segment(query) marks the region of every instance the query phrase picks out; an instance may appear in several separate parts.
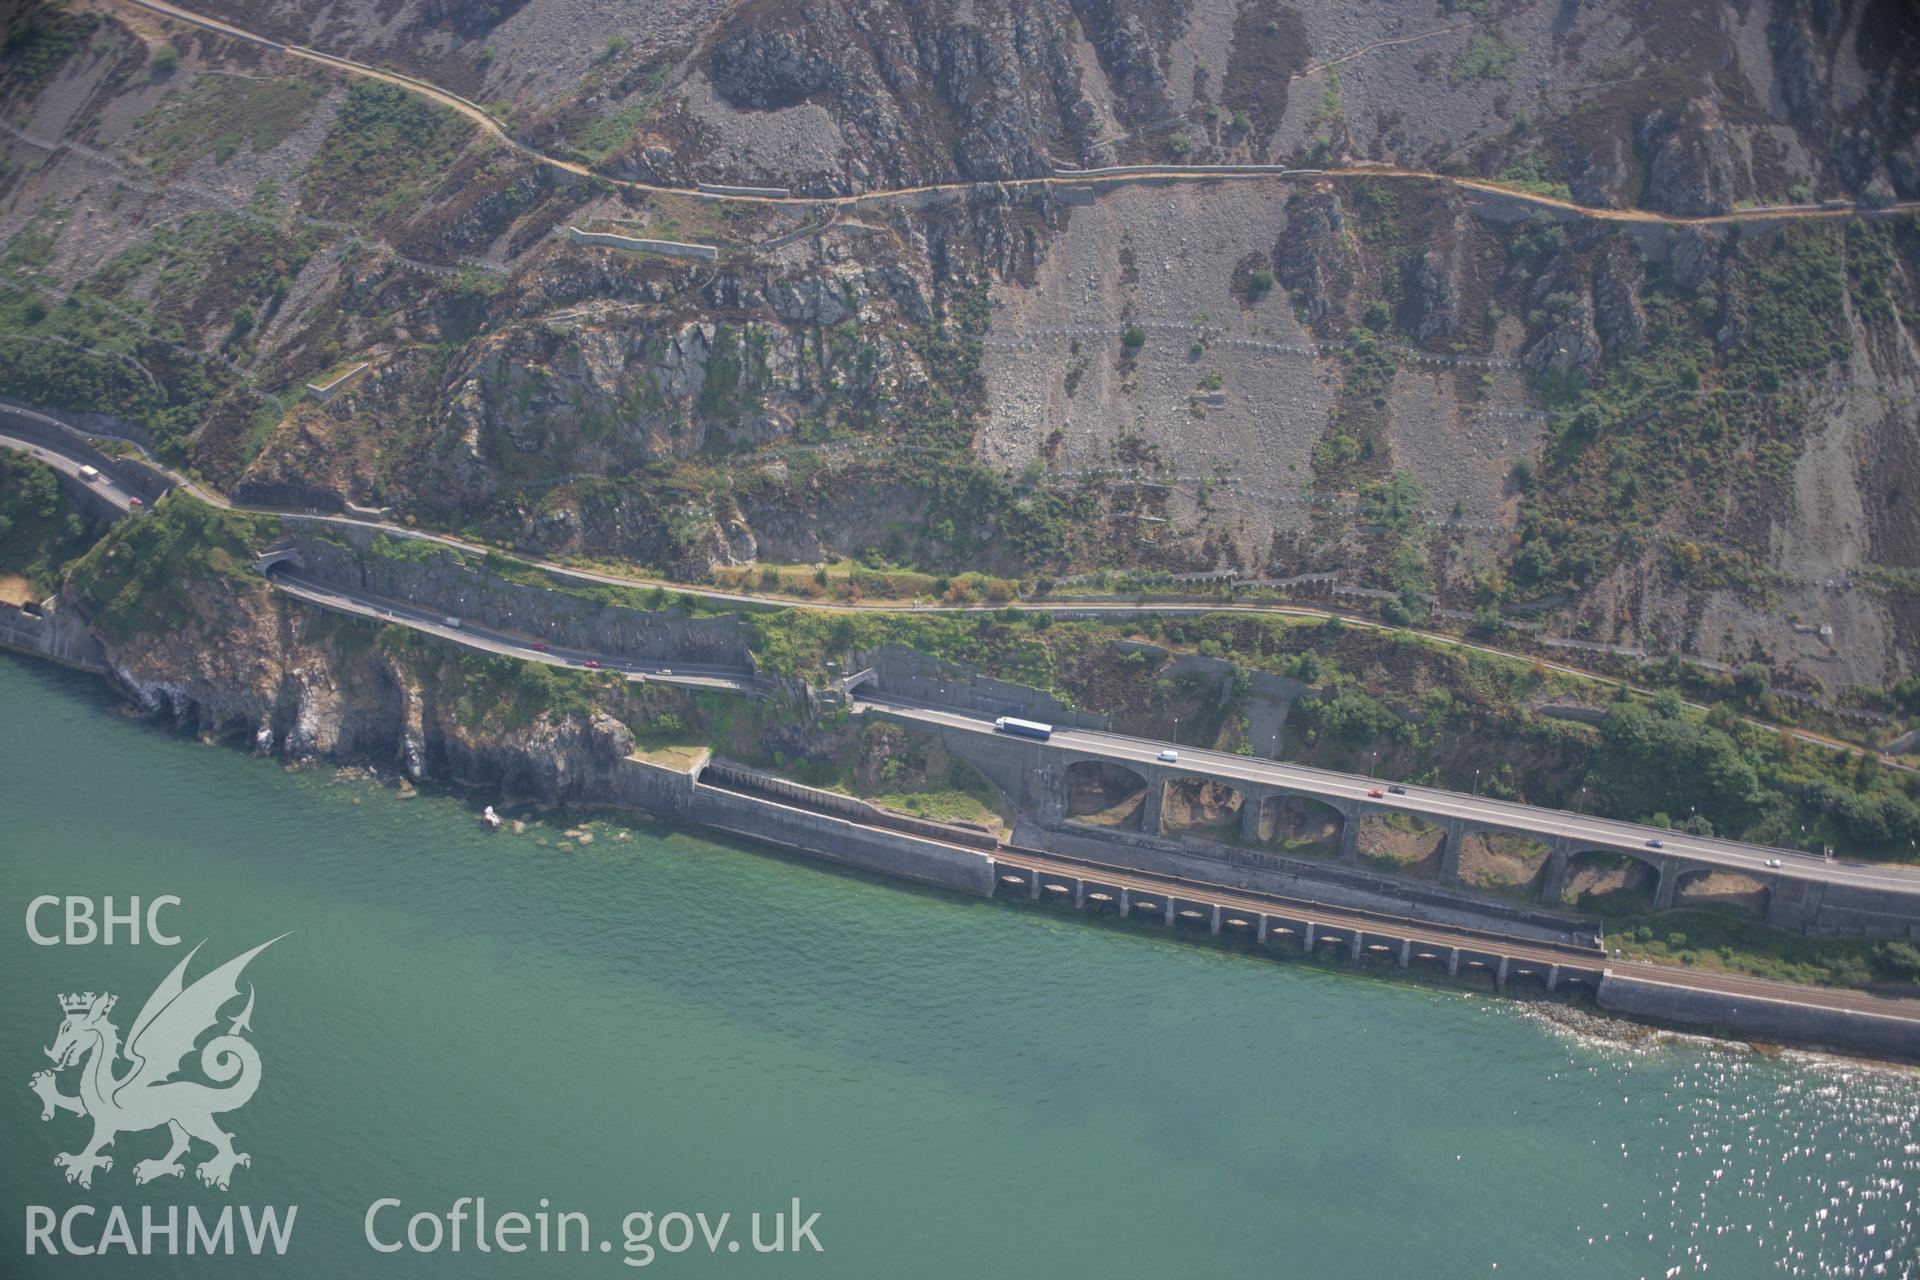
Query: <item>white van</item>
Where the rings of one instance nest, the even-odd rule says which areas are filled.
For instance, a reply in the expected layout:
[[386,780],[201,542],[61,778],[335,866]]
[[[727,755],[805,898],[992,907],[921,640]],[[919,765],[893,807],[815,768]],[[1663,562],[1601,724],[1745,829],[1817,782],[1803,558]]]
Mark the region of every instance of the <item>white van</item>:
[[462,625],[462,618],[455,616],[447,616],[443,619],[445,625],[452,628],[460,628]]
[[90,483],[100,481],[101,473],[94,467],[90,465],[84,465],[79,468],[79,474],[82,479]]

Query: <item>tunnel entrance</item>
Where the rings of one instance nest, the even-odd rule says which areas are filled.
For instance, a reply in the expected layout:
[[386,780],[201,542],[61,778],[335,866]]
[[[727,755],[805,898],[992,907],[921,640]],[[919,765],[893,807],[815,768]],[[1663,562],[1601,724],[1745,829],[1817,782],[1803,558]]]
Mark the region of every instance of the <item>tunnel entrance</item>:
[[1527,836],[1501,832],[1473,832],[1462,840],[1459,874],[1461,884],[1486,892],[1523,900],[1530,900],[1539,897],[1551,850],[1543,842]]
[[1077,821],[1127,830],[1139,830],[1148,784],[1143,776],[1123,766],[1103,761],[1081,761],[1069,765],[1066,771],[1066,817]]
[[1397,812],[1367,814],[1362,818],[1358,834],[1358,849],[1361,860],[1374,868],[1396,874],[1428,879],[1438,879],[1446,838],[1445,829],[1416,816]]
[[1627,853],[1611,851],[1581,851],[1571,856],[1561,894],[1562,902],[1584,911],[1602,914],[1638,914],[1651,910],[1661,874],[1658,867]]
[[1262,800],[1257,839],[1289,854],[1315,857],[1336,858],[1339,853],[1345,819],[1337,809],[1310,798],[1291,795],[1271,795]]
[[1190,834],[1212,839],[1230,838],[1239,831],[1243,798],[1236,788],[1224,782],[1200,777],[1179,777],[1165,782],[1162,799],[1161,832],[1170,835]]

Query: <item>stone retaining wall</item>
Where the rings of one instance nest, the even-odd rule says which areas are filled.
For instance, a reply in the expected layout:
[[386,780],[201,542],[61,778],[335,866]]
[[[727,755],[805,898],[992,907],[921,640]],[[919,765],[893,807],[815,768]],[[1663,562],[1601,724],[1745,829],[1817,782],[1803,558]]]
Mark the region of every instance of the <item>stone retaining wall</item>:
[[717,249],[713,246],[692,244],[620,235],[612,233],[584,231],[576,227],[568,227],[569,239],[576,244],[592,244],[628,250],[650,252],[672,257],[711,261],[717,258]]
[[99,449],[87,433],[66,423],[11,404],[0,403],[0,422],[9,434],[27,438],[71,457],[78,457],[114,478],[122,487],[151,504],[172,487],[172,482],[143,460],[113,457]]
[[374,531],[341,531],[348,544],[310,534],[293,522],[291,542],[299,553],[303,575],[320,583],[427,606],[446,615],[472,619],[489,627],[538,637],[555,644],[628,659],[722,666],[745,670],[753,667],[746,631],[734,614],[691,618],[672,608],[656,612],[619,606],[538,586],[507,581],[453,549],[413,542],[406,558],[384,556],[360,548],[371,545]]
[[990,854],[955,848],[903,832],[874,829],[831,815],[812,812],[697,782],[693,789],[691,820],[714,830],[770,844],[828,862],[985,897],[992,895],[994,885],[993,860]]
[[890,695],[993,716],[1013,716],[1065,727],[1107,729],[1109,720],[1104,715],[1072,709],[1043,691],[977,674],[966,667],[942,661],[903,647],[889,645],[857,662],[856,666],[873,666],[880,689]]
[[697,190],[704,194],[742,196],[775,199],[791,199],[791,189],[784,187],[764,187],[703,183],[698,183]]

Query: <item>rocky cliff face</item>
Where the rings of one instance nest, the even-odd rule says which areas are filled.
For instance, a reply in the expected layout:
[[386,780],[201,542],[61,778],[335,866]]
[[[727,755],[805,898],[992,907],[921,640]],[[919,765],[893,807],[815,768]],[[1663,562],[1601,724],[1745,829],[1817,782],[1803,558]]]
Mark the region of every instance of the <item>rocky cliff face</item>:
[[[602,11],[537,0],[464,17],[425,0],[290,6],[205,0],[267,33],[431,74],[505,111],[511,133],[614,173],[776,183],[805,191],[914,190],[836,207],[733,205],[618,190],[529,162],[447,116],[226,40],[182,36],[172,73],[153,69],[156,30],[103,17],[40,82],[6,78],[0,240],[23,291],[80,303],[0,310],[0,390],[138,419],[170,458],[241,498],[300,506],[357,503],[541,553],[621,560],[694,580],[727,566],[850,558],[1055,579],[1127,567],[1291,580],[1312,573],[1421,611],[1508,607],[1586,641],[1826,671],[1836,685],[1897,676],[1911,663],[1906,580],[1915,290],[1920,248],[1905,220],[1826,221],[1802,275],[1756,276],[1749,250],[1776,232],[1609,223],[1412,176],[1383,177],[1360,161],[1457,173],[1608,207],[1703,213],[1754,203],[1920,194],[1914,18],[1889,0],[1718,7],[1518,3],[1487,12],[1215,0],[974,0],[969,4],[681,3]],[[1328,172],[1278,181],[925,191],[918,184],[1050,172],[1059,164],[1293,159]],[[569,225],[712,244],[706,263],[571,243]],[[361,359],[368,373],[322,404],[302,388]],[[1417,492],[1383,525],[1370,491],[1399,475]],[[1813,594],[1852,577],[1876,584],[1840,601]]]
[[548,465],[565,458],[576,473],[604,473],[668,459],[687,459],[711,448],[743,452],[791,436],[796,424],[827,405],[874,405],[927,376],[903,338],[926,305],[914,278],[853,269],[796,275],[720,275],[698,296],[649,314],[616,304],[582,304],[561,321],[545,318],[504,326],[466,348],[450,374],[445,430],[486,466],[454,472],[451,478],[492,484],[516,471],[511,454],[538,456]]
[[605,690],[605,705],[562,714],[543,711],[521,720],[512,717],[513,691],[482,685],[454,651],[374,629],[291,603],[259,584],[215,577],[195,584],[196,614],[184,625],[165,632],[143,632],[105,644],[113,678],[142,710],[204,737],[234,740],[291,763],[370,763],[417,781],[440,779],[542,803],[610,803],[622,799],[618,763],[635,749],[630,728],[607,708],[640,720],[685,707],[682,696],[656,688],[641,694]]

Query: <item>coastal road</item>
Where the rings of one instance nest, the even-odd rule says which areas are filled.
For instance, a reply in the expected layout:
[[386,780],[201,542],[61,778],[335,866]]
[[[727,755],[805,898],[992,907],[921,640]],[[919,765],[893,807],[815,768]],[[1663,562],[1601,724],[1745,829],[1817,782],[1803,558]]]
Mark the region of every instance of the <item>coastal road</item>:
[[620,675],[633,682],[649,681],[689,688],[752,692],[753,679],[751,671],[714,665],[650,662],[616,657],[558,645],[536,649],[537,636],[486,627],[464,618],[452,625],[443,612],[366,593],[348,591],[310,581],[278,565],[268,577],[273,586],[294,597],[323,608],[379,622],[398,624],[478,652],[576,669],[590,666]]
[[[649,590],[659,588],[707,602],[747,608],[774,609],[800,608],[835,613],[982,614],[1012,609],[1023,614],[1046,613],[1059,617],[1191,616],[1225,612],[1338,621],[1353,626],[1408,635],[1457,650],[1536,665],[1541,669],[1648,696],[1656,691],[1632,682],[1530,654],[1512,652],[1443,633],[1402,628],[1353,614],[1310,606],[1214,600],[1182,601],[1101,598],[1011,601],[1006,603],[930,604],[879,601],[847,602],[774,597],[525,558],[513,551],[396,523],[236,503],[147,455],[146,462],[196,498],[221,509],[252,512],[344,529],[376,530],[391,537],[431,543],[470,555],[504,554],[565,581]],[[1910,766],[1873,748],[1806,729],[1792,728],[1742,715],[1742,723],[1799,741],[1857,756],[1875,755],[1886,768],[1911,772]],[[47,414],[0,405],[0,446],[55,456],[55,452],[28,436],[6,429],[9,414],[77,429]],[[1706,705],[1689,701],[1685,705],[1704,712]]]
[[7,435],[0,439],[0,444],[26,454],[103,498],[123,514],[132,511],[136,497],[109,474],[100,471],[97,479],[89,480],[81,471],[92,465],[84,460],[44,446],[24,437]]
[[[626,679],[741,692],[752,689],[752,673],[715,666],[637,662],[565,647],[536,650],[531,636],[468,623],[449,625],[444,614],[411,603],[333,589],[279,568],[271,577],[275,588],[320,608],[410,628],[471,650],[559,666],[582,667],[589,659]],[[1639,837],[1652,829],[1425,788],[1409,788],[1406,796],[1392,797],[1395,806],[1434,818],[1458,817],[1612,842]],[[1616,962],[1606,967],[1651,981],[1786,1002],[1848,1008],[1920,1022],[1920,1004],[1839,989],[1805,988],[1705,970]],[[1726,841],[1670,840],[1671,833],[1658,832],[1670,851],[1736,868],[1753,868],[1755,858],[1795,859],[1787,869],[1838,883],[1907,889],[1920,886],[1913,871],[1838,863]],[[1182,749],[1181,761],[1212,773],[1346,798],[1363,798],[1375,780],[1224,753]],[[1097,876],[1143,892],[1192,894],[1200,886],[1033,853],[1020,856],[1046,874]],[[1146,765],[1156,764],[1160,743],[1090,730],[1061,730],[1055,740]],[[952,712],[869,698],[862,701],[911,717],[992,734],[990,722]],[[1596,960],[1589,951],[1517,942],[1497,944],[1514,958],[1546,964]],[[1394,925],[1417,942],[1439,946],[1489,946],[1487,940],[1469,933]],[[1221,887],[1206,891],[1224,906],[1252,911],[1286,909],[1285,901]],[[78,479],[78,461],[25,440],[0,439]],[[1381,928],[1383,922],[1316,907],[1310,914],[1333,928]],[[106,490],[124,510],[131,510],[131,494],[110,481]]]
[[[1431,788],[1408,786],[1404,795],[1386,793],[1387,781],[1230,753],[1180,747],[1177,765],[1157,759],[1169,744],[1101,731],[1060,728],[1052,732],[1051,745],[1081,750],[1140,767],[1143,776],[1170,769],[1187,769],[1207,776],[1284,788],[1295,792],[1399,810],[1443,825],[1451,820],[1568,839],[1586,848],[1635,852],[1651,859],[1666,854],[1770,879],[1784,876],[1874,890],[1920,893],[1920,868],[1824,860],[1821,856],[1734,841],[1688,835],[1664,829]],[[923,723],[992,735],[997,733],[990,719],[905,700],[856,695],[855,702]],[[1375,788],[1385,793],[1380,799],[1367,796]],[[1660,850],[1646,847],[1650,840],[1661,841]],[[1779,860],[1780,868],[1767,867],[1768,860]]]

